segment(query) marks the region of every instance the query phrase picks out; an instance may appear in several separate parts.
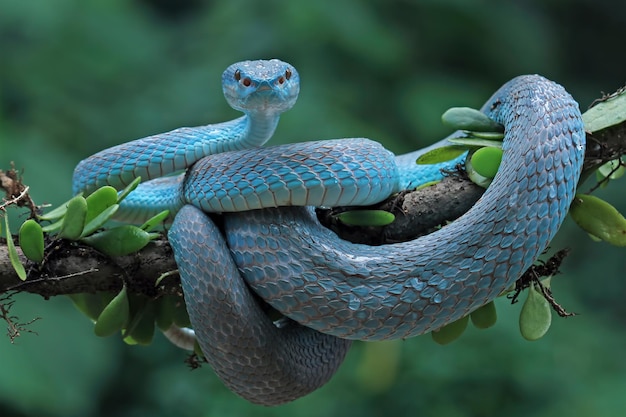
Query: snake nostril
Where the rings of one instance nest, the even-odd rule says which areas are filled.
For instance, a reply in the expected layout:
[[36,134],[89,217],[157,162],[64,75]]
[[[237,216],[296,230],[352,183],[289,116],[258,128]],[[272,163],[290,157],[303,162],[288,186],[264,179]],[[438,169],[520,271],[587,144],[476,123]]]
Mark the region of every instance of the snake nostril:
[[289,80],[291,78],[292,74],[291,70],[290,69],[286,69],[285,74],[284,76],[286,80]]

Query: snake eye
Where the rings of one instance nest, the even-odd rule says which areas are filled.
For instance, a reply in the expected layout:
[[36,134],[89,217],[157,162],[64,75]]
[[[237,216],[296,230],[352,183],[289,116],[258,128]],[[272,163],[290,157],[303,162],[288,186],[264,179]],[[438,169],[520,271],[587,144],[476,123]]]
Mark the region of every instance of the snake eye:
[[284,78],[287,80],[289,80],[291,78],[292,74],[291,70],[289,69],[288,68],[285,72]]
[[243,81],[241,77],[241,72],[238,68],[234,73],[234,79],[237,81],[242,83],[245,87],[249,87],[252,83],[251,79],[248,77],[243,78]]

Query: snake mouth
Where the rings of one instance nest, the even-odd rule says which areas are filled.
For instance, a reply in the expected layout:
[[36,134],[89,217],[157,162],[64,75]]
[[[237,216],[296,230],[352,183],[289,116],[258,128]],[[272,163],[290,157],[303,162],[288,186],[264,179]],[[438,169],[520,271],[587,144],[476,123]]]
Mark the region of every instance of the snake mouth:
[[281,113],[291,108],[295,102],[295,98],[290,97],[284,90],[280,90],[274,87],[270,84],[263,84],[256,87],[258,88],[245,97],[240,97],[238,100],[238,109],[249,113],[257,112],[268,113],[266,112]]
[[272,89],[272,88],[269,84],[263,83],[257,87],[256,92],[260,92],[271,91]]

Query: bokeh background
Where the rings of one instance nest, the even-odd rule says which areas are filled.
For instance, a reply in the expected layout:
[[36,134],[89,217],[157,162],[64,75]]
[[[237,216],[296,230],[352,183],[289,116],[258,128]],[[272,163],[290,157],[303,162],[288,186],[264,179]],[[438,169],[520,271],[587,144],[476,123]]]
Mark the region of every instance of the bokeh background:
[[[450,106],[478,106],[505,81],[518,74],[538,72],[563,84],[584,108],[603,91],[612,92],[626,81],[623,43],[626,25],[626,4],[609,0],[530,0],[515,2],[453,0],[360,2],[356,0],[311,1],[93,0],[0,0],[0,169],[15,161],[37,202],[59,203],[69,198],[72,169],[79,160],[99,150],[121,142],[182,126],[224,121],[239,116],[223,100],[219,76],[226,66],[239,60],[277,57],[296,65],[303,81],[300,98],[295,108],[283,116],[273,143],[353,136],[371,137],[399,153],[433,142],[448,133],[439,121],[441,113]],[[416,415],[450,417],[471,416],[625,416],[626,393],[624,250],[591,241],[568,221],[552,247],[573,247],[572,254],[553,286],[558,300],[579,317],[555,320],[546,338],[534,343],[523,341],[516,326],[520,305],[498,300],[499,322],[487,332],[471,329],[457,342],[441,348],[427,336],[404,341],[356,344],[339,373],[328,385],[302,400],[277,408],[254,407],[227,391],[208,367],[191,372],[183,362],[186,355],[158,336],[151,347],[128,347],[118,338],[99,339],[93,335],[92,326],[65,298],[44,301],[35,296],[18,296],[14,311],[24,321],[41,317],[14,345],[0,337],[0,415],[5,417],[46,416],[341,416]],[[626,212],[623,189],[616,183],[600,194]]]

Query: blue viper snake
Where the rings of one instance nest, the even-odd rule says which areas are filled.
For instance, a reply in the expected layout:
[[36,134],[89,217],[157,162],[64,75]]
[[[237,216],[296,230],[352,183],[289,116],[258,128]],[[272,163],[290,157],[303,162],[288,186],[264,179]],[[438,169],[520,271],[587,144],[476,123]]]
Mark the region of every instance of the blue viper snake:
[[[140,175],[144,181],[127,199],[120,211],[126,221],[138,222],[166,208],[177,213],[168,234],[179,270],[186,304],[199,345],[214,370],[230,389],[253,403],[272,405],[292,401],[327,383],[343,360],[352,340],[378,340],[410,337],[437,329],[470,313],[508,289],[545,249],[561,225],[574,195],[583,162],[585,135],[578,105],[562,87],[538,75],[518,76],[504,85],[483,105],[482,112],[505,127],[502,165],[489,188],[476,204],[459,219],[433,233],[407,242],[376,246],[348,243],[318,223],[312,206],[368,205],[379,202],[398,192],[442,177],[442,168],[452,168],[458,161],[419,167],[414,161],[424,150],[397,157],[377,143],[365,138],[328,140],[270,147],[260,147],[272,136],[281,113],[293,107],[299,92],[299,75],[293,66],[278,60],[241,62],[228,67],[221,80],[227,102],[245,115],[232,121],[191,128],[181,128],[112,147],[81,161],[74,171],[73,192],[90,192],[106,183],[120,189]],[[287,318],[274,323],[263,308],[265,302]],[[206,213],[222,213],[221,227],[217,227]]]

